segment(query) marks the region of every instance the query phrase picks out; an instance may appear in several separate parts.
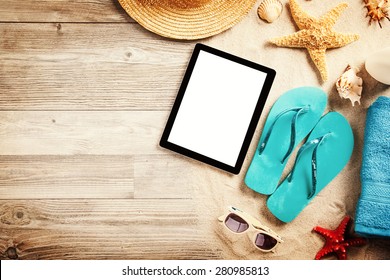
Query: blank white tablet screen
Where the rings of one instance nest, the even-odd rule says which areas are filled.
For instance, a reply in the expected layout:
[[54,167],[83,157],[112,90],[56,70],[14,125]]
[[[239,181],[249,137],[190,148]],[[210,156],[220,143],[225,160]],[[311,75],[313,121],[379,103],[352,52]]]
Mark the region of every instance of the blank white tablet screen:
[[206,52],[201,49],[169,136],[168,141],[182,147],[231,166],[235,166],[261,91],[266,78],[266,73]]

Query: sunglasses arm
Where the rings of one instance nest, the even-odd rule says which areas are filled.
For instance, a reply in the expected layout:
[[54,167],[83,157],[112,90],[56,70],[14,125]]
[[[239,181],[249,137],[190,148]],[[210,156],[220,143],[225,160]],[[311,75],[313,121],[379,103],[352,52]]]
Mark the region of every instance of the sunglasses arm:
[[220,222],[224,222],[224,221],[226,217],[226,215],[221,215],[223,216],[218,217],[218,221]]

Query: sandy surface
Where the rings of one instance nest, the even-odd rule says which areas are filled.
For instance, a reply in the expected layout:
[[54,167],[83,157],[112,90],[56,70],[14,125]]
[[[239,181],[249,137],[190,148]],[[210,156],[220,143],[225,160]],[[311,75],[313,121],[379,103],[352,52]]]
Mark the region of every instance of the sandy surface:
[[[365,70],[364,63],[368,55],[390,45],[390,21],[382,21],[382,30],[376,22],[369,25],[363,0],[347,0],[349,6],[335,25],[334,30],[344,33],[356,33],[360,35],[359,40],[344,47],[327,51],[326,57],[329,75],[328,82],[322,83],[319,74],[305,49],[281,48],[268,43],[268,39],[290,34],[298,30],[291,16],[287,0],[282,0],[283,11],[279,19],[270,25],[257,17],[256,10],[260,0],[244,20],[228,31],[206,40],[205,43],[270,67],[278,72],[261,118],[240,176],[232,177],[230,188],[225,186],[217,191],[218,201],[211,209],[215,214],[223,212],[227,205],[231,204],[240,207],[260,219],[282,235],[286,242],[273,254],[259,254],[247,241],[237,237],[233,237],[218,226],[214,229],[217,241],[226,243],[226,248],[231,248],[225,258],[271,259],[313,259],[316,253],[323,245],[323,239],[311,231],[314,226],[318,225],[328,228],[335,228],[345,215],[355,216],[356,205],[361,191],[360,173],[366,112],[371,103],[380,95],[390,96],[390,87],[374,80]],[[277,220],[268,210],[265,204],[267,197],[252,191],[244,185],[243,179],[255,149],[265,120],[270,108],[277,98],[289,89],[301,86],[320,86],[328,95],[328,111],[337,111],[344,115],[349,121],[353,130],[355,139],[355,147],[350,161],[340,174],[331,182],[293,222],[285,224]],[[335,87],[335,82],[349,64],[359,69],[364,82],[361,103],[352,107],[350,101],[340,98]],[[368,245],[361,248],[353,248],[348,251],[349,259],[390,259],[390,240],[371,239]],[[299,4],[311,15],[320,16],[342,1],[322,1],[318,0],[308,1],[298,0]],[[295,155],[290,159],[284,174],[291,170]],[[209,186],[199,191],[210,191]]]

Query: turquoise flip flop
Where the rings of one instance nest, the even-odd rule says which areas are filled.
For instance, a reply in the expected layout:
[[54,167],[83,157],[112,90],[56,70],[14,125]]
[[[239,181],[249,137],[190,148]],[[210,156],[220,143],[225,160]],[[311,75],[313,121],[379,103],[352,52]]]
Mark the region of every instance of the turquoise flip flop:
[[322,117],[309,136],[306,142],[299,150],[292,171],[280,185],[277,189],[267,200],[267,205],[270,211],[280,220],[284,222],[291,222],[309,203],[344,167],[348,162],[352,154],[354,143],[354,139],[352,130],[348,122],[341,114],[335,112],[331,112]]
[[326,106],[327,102],[327,95],[320,88],[310,87],[300,87],[288,91],[284,94],[275,102],[270,111],[264,126],[257,149],[245,177],[245,184],[250,188],[257,192],[268,195],[274,192],[279,182],[282,172],[291,153],[294,149],[309,133],[321,117]]

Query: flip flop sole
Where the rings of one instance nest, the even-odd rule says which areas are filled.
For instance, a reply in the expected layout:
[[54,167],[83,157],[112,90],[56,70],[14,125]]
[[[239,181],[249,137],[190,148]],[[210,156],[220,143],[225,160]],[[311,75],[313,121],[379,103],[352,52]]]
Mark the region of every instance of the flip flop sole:
[[283,181],[274,193],[268,198],[267,202],[268,210],[280,220],[286,223],[292,221],[329,182],[332,181],[348,162],[352,154],[354,143],[353,132],[348,122],[341,114],[334,112],[330,112],[321,118],[321,119],[310,134],[306,142],[316,139],[328,133],[329,135],[318,147],[316,160],[317,170],[316,175],[317,181],[316,190],[312,198],[307,198],[312,189],[312,148],[308,151],[303,152],[295,166],[294,174],[290,182],[287,178]]
[[273,127],[265,149],[260,156],[259,151],[261,145],[264,141],[267,133],[278,115],[284,111],[292,108],[309,106],[309,110],[298,117],[296,124],[296,136],[294,148],[306,137],[321,117],[326,106],[327,102],[327,96],[324,91],[319,88],[313,87],[300,87],[288,91],[279,98],[272,107],[266,120],[260,140],[257,148],[245,177],[245,184],[250,188],[257,192],[269,195],[275,191],[288,158],[283,163],[282,161],[290,147],[291,125],[294,114],[291,112],[280,117]]

